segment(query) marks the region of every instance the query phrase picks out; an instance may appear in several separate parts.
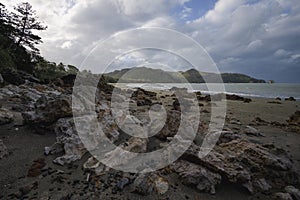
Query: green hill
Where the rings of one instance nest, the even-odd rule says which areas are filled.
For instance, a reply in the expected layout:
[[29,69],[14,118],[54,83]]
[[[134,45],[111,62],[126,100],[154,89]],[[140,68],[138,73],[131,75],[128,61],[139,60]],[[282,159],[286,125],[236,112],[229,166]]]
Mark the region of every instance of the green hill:
[[[155,69],[144,67],[137,68],[129,68],[118,70],[105,74],[111,82],[136,83],[183,83],[187,81],[190,83],[205,83],[205,81],[213,83],[218,81],[218,75],[213,73],[199,72],[195,69],[191,69],[183,72],[174,72],[164,71],[160,69]],[[263,80],[256,79],[252,77],[242,74],[234,73],[222,73],[221,76],[224,83],[265,83],[265,81]]]

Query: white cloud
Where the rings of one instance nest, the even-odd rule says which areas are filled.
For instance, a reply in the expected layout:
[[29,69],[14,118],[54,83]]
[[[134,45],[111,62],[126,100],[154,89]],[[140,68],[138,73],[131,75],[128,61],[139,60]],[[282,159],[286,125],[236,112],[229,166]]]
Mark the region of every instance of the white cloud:
[[[183,23],[177,17],[187,20],[191,13],[191,9],[200,9],[184,5],[190,0],[90,0],[54,0],[50,1],[34,0],[29,0],[41,20],[48,25],[48,30],[38,34],[43,38],[44,44],[39,45],[42,55],[52,61],[69,63],[79,66],[82,60],[97,43],[118,32],[128,29],[139,27],[156,27],[171,28],[186,33],[206,48],[221,68],[232,71],[249,72],[255,75],[261,70],[268,71],[270,67],[281,69],[283,64],[286,72],[278,71],[278,77],[287,74],[286,76],[296,76],[289,68],[295,70],[300,54],[300,7],[299,0],[219,0],[212,9],[207,11],[205,15],[196,20]],[[22,1],[16,0],[4,0],[4,4],[10,7]],[[182,7],[176,14],[172,13],[177,7]],[[183,51],[189,51],[183,44]],[[260,67],[254,70],[253,66]]]

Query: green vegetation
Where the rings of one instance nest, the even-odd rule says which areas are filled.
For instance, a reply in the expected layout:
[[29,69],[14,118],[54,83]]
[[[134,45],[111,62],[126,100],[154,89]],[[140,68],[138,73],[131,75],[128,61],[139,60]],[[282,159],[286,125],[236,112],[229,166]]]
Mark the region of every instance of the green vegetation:
[[45,30],[47,27],[43,25],[38,21],[32,6],[28,3],[20,3],[14,8],[14,12],[9,12],[4,5],[0,2],[0,73],[7,68],[19,70],[26,72],[35,76],[42,80],[53,79],[69,74],[73,74],[78,71],[76,67],[68,65],[66,66],[61,63],[57,65],[57,64],[45,60],[39,53],[39,49],[35,47],[42,42],[41,37],[40,37],[32,32]]
[[[190,83],[205,83],[205,79],[208,82],[218,82],[218,78],[217,74],[211,73],[199,72],[195,69],[191,69],[184,72],[170,72],[164,71],[160,69],[155,69],[143,67],[139,67],[141,68],[136,68],[117,70],[113,72],[107,73],[106,76],[109,77],[111,82],[118,82],[116,81],[127,83],[183,83],[188,81]],[[221,75],[224,83],[264,83],[266,81],[253,78],[249,76],[243,74],[231,73],[225,73]]]

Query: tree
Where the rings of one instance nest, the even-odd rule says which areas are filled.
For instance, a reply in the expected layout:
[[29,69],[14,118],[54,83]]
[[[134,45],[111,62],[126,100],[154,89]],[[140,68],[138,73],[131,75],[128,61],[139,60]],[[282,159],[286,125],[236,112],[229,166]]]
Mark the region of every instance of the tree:
[[41,43],[41,37],[32,33],[33,30],[46,30],[47,27],[42,25],[41,22],[37,21],[37,19],[35,11],[33,10],[31,5],[27,2],[25,3],[18,4],[14,9],[18,12],[12,14],[12,24],[14,28],[13,35],[17,46],[23,46],[28,48],[36,54],[40,51],[34,46],[37,44]]

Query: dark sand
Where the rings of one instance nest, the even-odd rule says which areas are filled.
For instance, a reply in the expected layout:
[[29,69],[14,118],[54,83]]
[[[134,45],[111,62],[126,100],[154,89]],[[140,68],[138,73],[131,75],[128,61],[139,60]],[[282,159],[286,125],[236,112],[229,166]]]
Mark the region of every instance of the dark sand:
[[[83,188],[74,189],[69,183],[78,180],[85,182],[86,176],[85,172],[81,168],[83,162],[90,156],[86,154],[81,161],[76,162],[71,166],[62,167],[51,163],[55,156],[43,156],[44,147],[52,145],[55,141],[55,133],[46,133],[42,135],[35,133],[35,131],[25,126],[14,126],[14,124],[0,126],[0,137],[11,153],[0,161],[0,199],[17,199],[12,194],[16,193],[21,186],[37,181],[39,185],[38,189],[30,192],[27,197],[35,197],[31,199],[41,199],[51,191],[57,192],[58,196],[62,193],[72,193]],[[130,192],[130,187],[126,187],[123,191],[113,194],[109,189],[102,193],[97,199],[169,199],[192,199],[199,200],[203,199],[214,200],[270,199],[264,195],[251,196],[243,189],[239,186],[224,182],[217,188],[216,195],[212,195],[198,192],[195,189],[182,185],[174,175],[170,177],[169,191],[163,195],[147,196],[142,196]],[[226,126],[232,129],[243,129],[242,127],[252,124],[255,117],[259,117],[264,120],[270,122],[275,121],[281,123],[285,123],[289,116],[293,114],[300,106],[300,102],[288,102],[282,101],[282,104],[270,104],[268,99],[255,99],[249,104],[237,101],[228,101],[228,105],[227,118],[239,120],[242,123],[239,125],[227,123]],[[300,134],[291,132],[279,127],[267,125],[265,126],[253,126],[267,136],[265,137],[254,137],[246,136],[249,140],[259,143],[274,143],[277,147],[281,147],[289,152],[294,160],[296,168],[300,169]],[[61,175],[67,180],[62,183],[52,181],[57,176],[57,172],[50,176],[31,178],[26,177],[28,171],[33,161],[39,158],[45,158],[48,166],[55,170],[62,170]],[[209,118],[209,113],[200,116],[204,119]],[[75,199],[87,199],[83,196],[89,194],[82,194],[82,198],[78,197]],[[207,103],[203,103],[207,105],[201,110],[208,109]],[[56,197],[51,198],[56,200]]]

